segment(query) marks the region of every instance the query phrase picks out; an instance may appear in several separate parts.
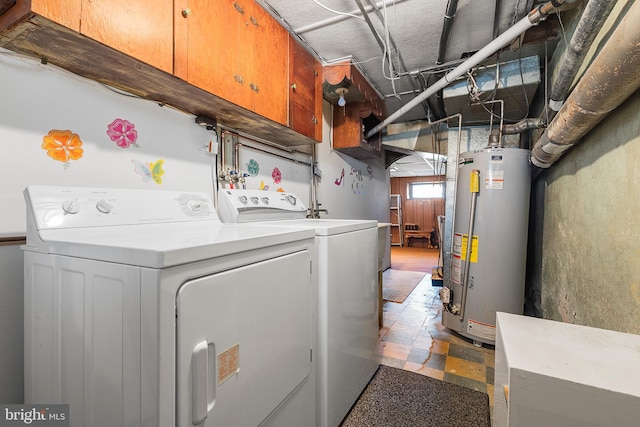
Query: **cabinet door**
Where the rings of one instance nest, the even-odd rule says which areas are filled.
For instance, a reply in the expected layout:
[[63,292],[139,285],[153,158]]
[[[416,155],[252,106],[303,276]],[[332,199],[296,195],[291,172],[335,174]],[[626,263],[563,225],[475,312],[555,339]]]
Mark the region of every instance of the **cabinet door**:
[[290,37],[289,47],[289,127],[302,134],[318,141],[322,141],[322,87],[321,66],[318,60],[294,39]]
[[281,124],[287,124],[288,34],[283,27],[255,2],[246,0],[220,0],[213,2],[202,0],[176,0],[175,37],[175,75],[200,88]]
[[256,2],[245,0],[243,6],[247,12],[245,16],[245,29],[247,29],[247,42],[251,52],[247,52],[247,56],[252,56],[248,73],[249,79],[251,110],[284,125],[288,125],[288,110],[287,106],[288,94],[288,51],[289,35],[287,31]]
[[81,26],[79,30],[82,34],[166,72],[173,73],[173,0],[156,0],[151,3],[140,0],[82,0]]
[[23,19],[27,14],[34,13],[40,15],[77,32],[80,32],[80,23],[81,5],[83,0],[69,0],[62,2],[59,0],[17,0],[14,4],[6,3],[7,10],[0,16],[0,31],[8,28],[17,22]]

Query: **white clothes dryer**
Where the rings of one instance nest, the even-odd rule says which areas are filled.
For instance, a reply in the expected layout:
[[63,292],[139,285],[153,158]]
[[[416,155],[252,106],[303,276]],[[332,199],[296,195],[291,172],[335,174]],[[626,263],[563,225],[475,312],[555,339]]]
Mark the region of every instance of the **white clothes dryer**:
[[317,425],[323,427],[337,427],[341,422],[366,386],[379,366],[377,355],[378,323],[378,262],[377,247],[378,233],[377,220],[305,219],[307,211],[302,202],[293,194],[240,189],[230,190],[225,189],[218,192],[218,212],[222,222],[254,224],[258,222],[265,226],[290,227],[313,230],[315,234],[315,250],[313,271],[315,307],[314,328],[314,368],[316,376],[317,404]]
[[91,427],[105,426],[210,426],[239,427],[255,426],[290,427],[315,426],[315,388],[312,372],[312,286],[311,269],[314,233],[303,229],[221,224],[208,193],[65,187],[29,186],[25,191],[27,206],[27,243],[24,247],[25,261],[25,403],[69,404],[71,426]]

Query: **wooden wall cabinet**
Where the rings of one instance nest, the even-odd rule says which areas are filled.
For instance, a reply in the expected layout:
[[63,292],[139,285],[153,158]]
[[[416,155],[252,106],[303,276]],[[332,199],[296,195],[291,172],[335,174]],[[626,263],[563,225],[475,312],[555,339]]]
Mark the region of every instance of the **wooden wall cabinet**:
[[290,36],[289,45],[289,126],[298,132],[320,142],[322,138],[322,67],[319,61],[309,52],[297,40]]
[[16,23],[28,19],[31,14],[37,14],[65,27],[80,33],[80,24],[82,3],[87,0],[70,0],[62,2],[59,0],[17,0],[13,2],[2,2],[6,3],[3,8],[4,12],[0,17],[0,32],[4,31]]
[[367,101],[361,101],[359,102],[349,102],[343,107],[334,107],[333,116],[333,149],[337,150],[357,159],[371,159],[380,158],[382,153],[382,134],[378,133],[367,139],[364,137],[367,132],[378,124],[380,121],[373,112],[371,103]]
[[287,92],[288,80],[288,32],[258,4],[249,0],[218,0],[213,2],[205,0],[176,0],[175,31],[175,75],[198,87],[265,117],[284,125],[288,124]]
[[[155,67],[169,73],[173,71],[173,0],[156,0],[151,8],[146,2],[122,0],[70,0],[66,1],[52,0],[18,0],[0,18],[0,32],[18,21],[23,21],[35,14],[67,28]],[[97,65],[108,66],[106,63]],[[49,43],[55,43],[54,39]]]
[[[381,157],[382,153],[381,141],[382,137],[381,132],[365,140],[364,135],[385,117],[385,107],[383,101],[356,66],[349,61],[345,61],[341,63],[326,65],[323,70],[324,79],[323,86],[323,98],[334,104],[333,119],[333,148],[350,156],[359,159],[372,159]],[[346,89],[343,93],[346,104],[342,107],[337,104],[339,97],[337,92],[341,89]]]
[[[201,0],[158,0],[152,4],[141,0],[66,0],[21,0],[11,1],[1,0],[0,31],[0,46],[16,52],[38,58],[82,76],[176,108],[191,114],[212,116],[229,128],[286,146],[297,146],[317,143],[320,139],[295,131],[290,127],[289,106],[289,33],[253,0],[219,0],[212,2]],[[290,123],[297,123],[295,115]]]
[[[80,33],[106,45],[166,72],[173,73],[173,0],[155,0],[151,3],[143,1],[125,0],[81,0]],[[58,3],[67,7],[68,1],[59,1]]]

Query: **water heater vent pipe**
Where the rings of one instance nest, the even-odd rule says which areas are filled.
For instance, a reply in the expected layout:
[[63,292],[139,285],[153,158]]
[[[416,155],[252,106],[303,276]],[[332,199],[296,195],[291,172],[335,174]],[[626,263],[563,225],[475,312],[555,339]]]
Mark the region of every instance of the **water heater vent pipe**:
[[530,28],[546,18],[554,10],[566,2],[566,0],[554,0],[545,3],[534,9],[524,18],[519,21],[483,48],[470,57],[439,80],[369,131],[364,138],[369,138],[411,110],[425,100],[447,86],[457,78],[464,74],[468,70],[476,66],[502,48],[518,37]]

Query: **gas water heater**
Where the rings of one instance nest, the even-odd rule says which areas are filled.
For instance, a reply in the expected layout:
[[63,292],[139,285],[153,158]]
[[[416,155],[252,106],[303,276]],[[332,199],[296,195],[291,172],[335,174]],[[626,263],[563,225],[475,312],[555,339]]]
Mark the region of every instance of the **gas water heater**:
[[513,148],[487,148],[463,153],[459,156],[450,273],[450,283],[440,291],[444,306],[442,318],[443,325],[474,341],[491,344],[495,343],[496,311],[523,314],[527,239],[531,174],[528,150]]

